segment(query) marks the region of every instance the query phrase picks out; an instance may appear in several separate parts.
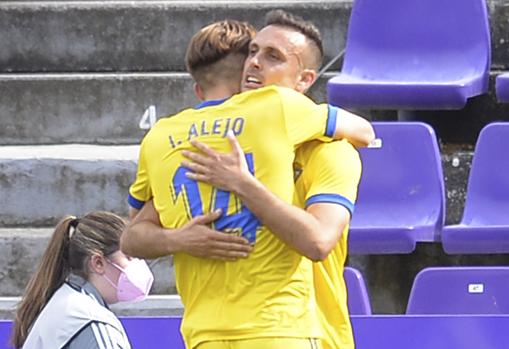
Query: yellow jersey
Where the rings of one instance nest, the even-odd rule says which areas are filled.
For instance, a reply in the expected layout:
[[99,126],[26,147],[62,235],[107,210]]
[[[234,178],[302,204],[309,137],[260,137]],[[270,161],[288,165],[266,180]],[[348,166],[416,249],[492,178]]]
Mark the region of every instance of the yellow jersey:
[[[361,173],[361,163],[358,153],[352,145],[345,140],[325,143],[315,141],[304,144],[297,150],[294,166],[296,193],[294,202],[297,206],[305,208],[314,203],[333,203],[341,205],[348,209],[352,214],[357,193],[357,189]],[[347,292],[343,274],[347,253],[348,225],[344,230],[338,243],[325,260],[321,262],[313,263],[314,284],[318,310],[319,319],[324,335],[322,342],[324,349],[354,349],[354,342],[347,304]]]
[[200,108],[186,110],[172,117],[158,121],[142,141],[136,182],[130,188],[131,200],[142,202],[152,198],[165,228],[179,228],[195,216],[220,208],[224,214],[213,224],[215,229],[238,234],[245,237],[255,245],[248,258],[233,262],[217,261],[199,258],[183,253],[175,253],[174,260],[177,288],[185,308],[181,329],[187,347],[192,348],[205,341],[273,337],[320,338],[322,334],[318,323],[312,277],[312,263],[288,247],[266,229],[242,203],[232,194],[189,179],[184,174],[188,171],[181,166],[181,150],[195,150],[188,141],[196,138],[219,152],[230,152],[230,145],[225,137],[228,130],[233,131],[245,152],[250,171],[270,190],[287,203],[292,203],[294,192],[292,166],[295,148],[304,142],[314,139],[330,140],[335,130],[338,108],[326,105],[317,105],[306,97],[290,89],[270,86],[236,95],[225,101],[207,101]]

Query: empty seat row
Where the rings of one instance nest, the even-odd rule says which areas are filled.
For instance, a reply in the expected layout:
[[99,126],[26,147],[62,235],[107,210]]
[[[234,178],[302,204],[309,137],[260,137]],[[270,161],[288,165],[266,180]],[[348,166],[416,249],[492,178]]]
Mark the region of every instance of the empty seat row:
[[[509,314],[509,267],[494,266],[490,267],[436,267],[426,268],[419,272],[414,281],[412,287],[407,305],[406,314],[418,315],[429,314]],[[362,274],[354,268],[346,267],[344,273],[348,294],[348,305],[351,315],[372,315],[369,298]]]
[[[491,59],[491,42],[486,0],[355,0],[353,6],[346,41],[345,53],[341,73],[328,81],[327,90],[329,103],[348,108],[413,110],[460,109],[465,106],[467,99],[487,92]],[[497,77],[496,90],[499,101],[509,103],[509,73]]]
[[427,124],[416,122],[375,122],[374,126],[377,138],[370,147],[360,150],[363,166],[363,173],[359,187],[358,199],[349,232],[349,253],[358,254],[412,253],[418,242],[441,242],[446,253],[509,253],[509,177],[507,173],[509,169],[509,123],[491,123],[481,131],[476,145],[468,182],[466,200],[463,218],[458,225],[444,226],[445,212],[445,188],[439,147],[433,129]]

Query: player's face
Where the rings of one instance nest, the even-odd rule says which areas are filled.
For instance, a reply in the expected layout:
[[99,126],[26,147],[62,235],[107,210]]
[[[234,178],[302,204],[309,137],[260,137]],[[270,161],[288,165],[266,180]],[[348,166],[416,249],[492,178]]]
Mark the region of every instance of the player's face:
[[301,88],[302,73],[304,69],[302,56],[307,46],[305,35],[288,28],[274,25],[269,25],[261,30],[251,42],[249,48],[249,53],[244,66],[244,72],[241,86],[243,91],[260,88],[271,84],[291,88],[300,92],[304,92]]

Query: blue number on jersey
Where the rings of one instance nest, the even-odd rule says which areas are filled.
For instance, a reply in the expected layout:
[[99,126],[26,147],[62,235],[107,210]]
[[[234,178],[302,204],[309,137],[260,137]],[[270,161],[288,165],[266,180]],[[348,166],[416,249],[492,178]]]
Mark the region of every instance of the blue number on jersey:
[[[173,188],[175,193],[174,202],[175,202],[180,194],[184,192],[184,201],[188,206],[186,212],[192,216],[188,218],[193,218],[199,215],[203,214],[202,202],[197,182],[189,178],[185,175],[189,170],[181,166],[177,170],[173,178]],[[185,189],[185,192],[182,190]]]
[[[247,239],[250,243],[254,243],[256,240],[256,231],[262,225],[259,221],[249,209],[242,203],[239,211],[230,215],[226,215],[230,198],[231,198],[231,193],[223,190],[217,190],[216,193],[214,209],[221,209],[223,213],[221,217],[213,223],[216,230],[226,231],[229,230],[241,229],[241,236]],[[246,159],[250,173],[254,175],[254,168],[253,157],[251,153],[246,154]]]
[[[259,221],[243,203],[239,211],[229,215],[227,214],[229,201],[231,196],[230,192],[222,190],[216,190],[214,200],[214,209],[222,209],[222,216],[214,222],[214,229],[222,231],[229,231],[240,230],[242,236],[252,243],[256,242],[256,231],[262,225]],[[173,186],[175,194],[174,202],[182,192],[186,198],[185,202],[189,205],[188,210],[192,218],[203,214],[202,202],[197,182],[189,178],[184,174],[190,170],[181,166],[177,170],[173,178]],[[246,155],[246,159],[250,173],[254,175],[254,168],[253,155],[250,153]],[[185,187],[185,193],[183,190]]]

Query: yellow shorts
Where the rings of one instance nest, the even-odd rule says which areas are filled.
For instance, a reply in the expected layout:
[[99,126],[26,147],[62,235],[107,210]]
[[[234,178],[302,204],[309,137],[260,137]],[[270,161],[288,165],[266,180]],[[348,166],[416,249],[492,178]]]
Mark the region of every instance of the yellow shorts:
[[195,349],[322,349],[320,341],[316,339],[306,338],[295,338],[273,337],[268,337],[266,338],[259,338],[238,340],[218,341],[210,341],[199,344]]

